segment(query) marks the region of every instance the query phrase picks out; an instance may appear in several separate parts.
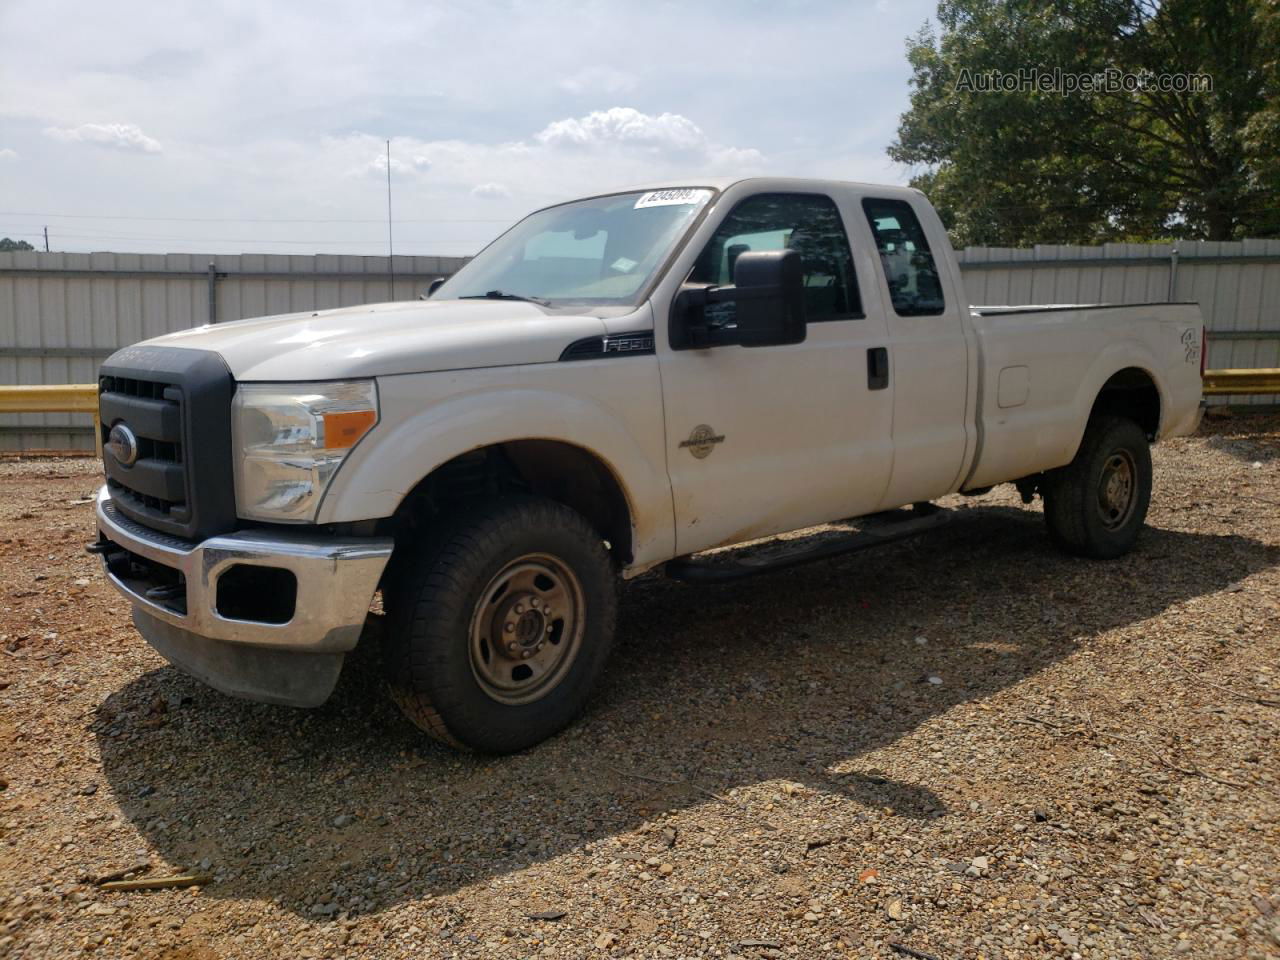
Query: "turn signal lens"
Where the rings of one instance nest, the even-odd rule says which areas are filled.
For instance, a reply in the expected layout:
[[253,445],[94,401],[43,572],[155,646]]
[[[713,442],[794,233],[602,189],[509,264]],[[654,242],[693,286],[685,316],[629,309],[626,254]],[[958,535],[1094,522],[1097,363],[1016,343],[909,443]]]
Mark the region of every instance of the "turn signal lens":
[[324,449],[350,449],[377,422],[377,411],[370,410],[325,413],[323,417]]

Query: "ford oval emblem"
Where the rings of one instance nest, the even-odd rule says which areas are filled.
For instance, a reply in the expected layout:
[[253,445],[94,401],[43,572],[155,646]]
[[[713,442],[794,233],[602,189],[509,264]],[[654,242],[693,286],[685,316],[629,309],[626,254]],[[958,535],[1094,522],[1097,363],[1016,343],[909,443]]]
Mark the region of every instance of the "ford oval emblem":
[[132,430],[123,422],[118,422],[112,426],[105,447],[122,466],[132,466],[138,458],[138,441]]

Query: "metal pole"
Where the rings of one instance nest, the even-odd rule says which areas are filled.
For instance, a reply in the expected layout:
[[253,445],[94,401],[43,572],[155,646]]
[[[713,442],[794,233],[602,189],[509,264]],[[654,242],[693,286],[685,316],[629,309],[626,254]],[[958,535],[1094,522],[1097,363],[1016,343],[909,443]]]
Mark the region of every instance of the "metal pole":
[[388,231],[388,249],[389,299],[394,300],[394,275],[392,217],[391,163],[390,146],[389,138],[386,142],[387,207]]
[[45,251],[46,253],[50,252],[49,240],[48,235],[48,228],[46,225],[43,229]]
[[1173,303],[1176,293],[1176,284],[1177,270],[1179,259],[1179,252],[1175,243],[1170,253],[1170,266],[1168,290],[1167,300]]
[[217,301],[216,294],[217,274],[215,264],[213,261],[208,263],[207,272],[208,324],[215,324],[217,321]]

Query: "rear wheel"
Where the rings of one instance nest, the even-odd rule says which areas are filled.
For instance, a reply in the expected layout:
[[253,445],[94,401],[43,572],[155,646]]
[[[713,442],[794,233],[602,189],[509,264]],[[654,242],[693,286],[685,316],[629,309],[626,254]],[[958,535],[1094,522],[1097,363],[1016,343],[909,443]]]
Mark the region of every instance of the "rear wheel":
[[428,542],[398,561],[386,591],[390,678],[393,696],[407,717],[425,731],[451,744],[494,753],[513,752],[541,741],[568,725],[582,708],[605,663],[612,641],[616,611],[616,585],[612,562],[601,538],[577,512],[552,501],[529,497],[512,497],[491,503],[445,526]]
[[1051,537],[1061,548],[1073,554],[1101,559],[1115,558],[1131,550],[1144,524],[1152,490],[1152,470],[1148,440],[1142,428],[1131,420],[1113,416],[1100,416],[1091,420],[1076,456],[1070,464],[1048,474],[1042,487],[1045,520]]

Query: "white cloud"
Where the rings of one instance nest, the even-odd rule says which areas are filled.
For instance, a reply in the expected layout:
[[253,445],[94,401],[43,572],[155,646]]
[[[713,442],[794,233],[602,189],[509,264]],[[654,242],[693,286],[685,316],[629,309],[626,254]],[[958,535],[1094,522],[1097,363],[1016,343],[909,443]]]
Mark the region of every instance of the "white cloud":
[[679,150],[695,150],[706,145],[706,137],[697,125],[680,114],[664,113],[656,116],[643,113],[631,107],[613,107],[606,110],[593,112],[581,118],[569,118],[553,122],[536,135],[538,142],[553,146],[588,146],[608,142],[623,142],[661,147]]
[[671,160],[698,161],[722,174],[757,168],[764,162],[764,155],[753,147],[731,147],[712,141],[695,122],[680,114],[646,114],[629,106],[612,106],[607,110],[596,110],[585,116],[574,116],[548,124],[533,138],[544,146],[574,150],[598,150],[609,147],[619,147],[634,150],[641,147],[648,155],[667,155]]
[[18,159],[18,152],[10,148],[0,148],[0,161],[14,161]]
[[574,94],[608,94],[613,95],[630,92],[637,87],[637,79],[632,75],[609,67],[599,66],[591,66],[578,71],[560,81],[558,85],[561,89]]
[[[395,155],[397,142],[393,141],[390,166],[393,176],[424,173],[430,169],[432,165],[429,157],[421,153],[414,153],[404,159]],[[363,166],[361,172],[368,174],[375,174],[380,177],[386,176],[388,162],[386,151],[377,154]]]
[[590,113],[583,117],[562,119],[549,124],[534,137],[537,142],[551,148],[598,149],[607,147],[642,148],[652,154],[664,154],[676,159],[696,160],[715,167],[718,172],[758,167],[765,159],[759,150],[721,145],[711,140],[698,125],[683,115],[665,112],[657,115],[643,113],[635,108],[619,106]]
[[472,188],[471,195],[479,198],[488,199],[503,199],[511,197],[510,190],[502,184],[494,182],[486,182],[478,185]]
[[137,125],[112,123],[108,124],[85,123],[75,127],[48,127],[43,131],[47,136],[66,142],[87,142],[122,150],[147,153],[161,153],[162,147],[158,141],[144,133]]

